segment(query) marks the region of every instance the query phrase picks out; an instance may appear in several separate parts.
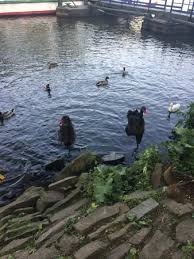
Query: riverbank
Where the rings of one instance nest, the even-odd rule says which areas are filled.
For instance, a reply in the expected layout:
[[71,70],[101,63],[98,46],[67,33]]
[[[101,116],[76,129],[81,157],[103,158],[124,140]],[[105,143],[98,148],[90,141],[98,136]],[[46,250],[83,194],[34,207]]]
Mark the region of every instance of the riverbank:
[[[58,173],[55,181],[46,188],[38,187],[32,187],[28,189],[15,201],[0,209],[0,238],[1,242],[0,253],[2,259],[9,258],[31,258],[51,259],[74,258],[78,259],[95,258],[174,258],[190,258],[193,250],[192,242],[194,242],[194,220],[192,216],[194,209],[194,201],[185,194],[181,188],[181,182],[175,183],[176,179],[173,176],[171,167],[167,167],[161,163],[156,163],[151,174],[150,188],[144,188],[148,191],[137,190],[121,196],[117,202],[110,204],[105,204],[92,200],[88,196],[85,190],[90,175],[94,168],[100,166],[95,154],[87,153],[82,153],[78,158],[74,160]],[[101,193],[105,190],[102,188]]]

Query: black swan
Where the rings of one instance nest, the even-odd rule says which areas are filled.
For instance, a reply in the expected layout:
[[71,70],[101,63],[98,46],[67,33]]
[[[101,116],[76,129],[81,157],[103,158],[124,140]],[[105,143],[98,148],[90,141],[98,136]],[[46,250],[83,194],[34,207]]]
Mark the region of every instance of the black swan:
[[65,115],[66,116],[63,116],[60,122],[59,127],[60,125],[59,134],[59,139],[69,151],[69,156],[70,154],[70,150],[75,142],[76,135],[75,134],[74,127],[71,120],[69,116]]
[[128,124],[125,129],[127,135],[130,136],[135,136],[136,138],[136,140],[137,146],[135,150],[137,150],[142,139],[144,132],[144,128],[145,124],[143,116],[144,113],[146,113],[146,108],[144,105],[142,108],[141,106],[140,113],[137,109],[133,111],[131,110],[129,110],[127,114]]

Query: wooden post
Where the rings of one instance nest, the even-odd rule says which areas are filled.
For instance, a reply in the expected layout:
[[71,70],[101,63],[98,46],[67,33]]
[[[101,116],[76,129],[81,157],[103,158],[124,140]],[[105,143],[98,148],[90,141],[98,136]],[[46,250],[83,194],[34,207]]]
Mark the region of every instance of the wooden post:
[[192,8],[190,14],[189,21],[192,21],[192,17],[194,9],[194,1],[192,4]]
[[153,0],[149,0],[148,8],[148,12],[149,14],[149,10],[151,6],[151,1]]
[[181,11],[183,10],[184,2],[184,0],[182,0]]
[[166,11],[167,0],[165,0],[164,9]]
[[63,0],[58,0],[58,7],[62,7]]
[[173,10],[174,0],[172,0],[171,9],[170,10],[170,14],[171,14]]

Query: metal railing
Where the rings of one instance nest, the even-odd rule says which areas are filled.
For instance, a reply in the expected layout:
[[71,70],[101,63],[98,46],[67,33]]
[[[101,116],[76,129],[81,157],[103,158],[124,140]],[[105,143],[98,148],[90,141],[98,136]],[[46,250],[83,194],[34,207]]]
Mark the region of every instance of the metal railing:
[[99,2],[101,6],[118,7],[122,9],[129,7],[132,7],[141,10],[141,9],[147,11],[145,12],[154,11],[161,11],[169,13],[177,14],[186,16],[191,22],[194,15],[194,0],[188,0],[190,1],[182,0],[181,2],[177,2],[177,0],[160,0],[156,2],[156,0],[99,0]]

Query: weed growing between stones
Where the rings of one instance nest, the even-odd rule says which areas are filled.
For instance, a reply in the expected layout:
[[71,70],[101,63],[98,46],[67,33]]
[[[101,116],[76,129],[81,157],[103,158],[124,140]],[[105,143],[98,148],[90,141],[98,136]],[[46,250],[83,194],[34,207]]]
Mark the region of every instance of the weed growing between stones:
[[188,240],[186,245],[183,245],[181,248],[182,254],[183,252],[184,258],[182,259],[190,259],[192,257],[193,259],[192,255],[194,252],[194,244],[192,244],[192,242]]
[[138,254],[138,250],[136,248],[132,247],[131,249],[130,247],[128,254],[125,258],[126,259],[136,259]]
[[72,233],[73,229],[73,225],[77,223],[80,217],[78,216],[74,216],[76,217],[70,218],[68,219],[64,226],[64,229],[65,233],[69,233],[68,234]]

